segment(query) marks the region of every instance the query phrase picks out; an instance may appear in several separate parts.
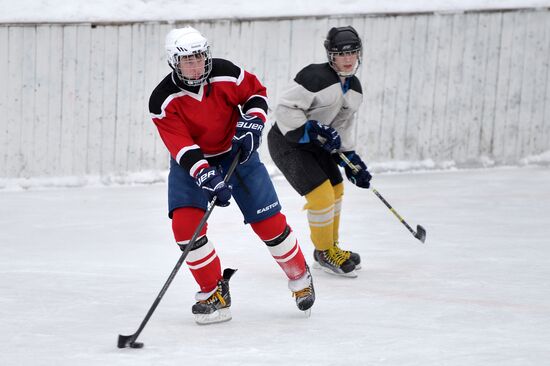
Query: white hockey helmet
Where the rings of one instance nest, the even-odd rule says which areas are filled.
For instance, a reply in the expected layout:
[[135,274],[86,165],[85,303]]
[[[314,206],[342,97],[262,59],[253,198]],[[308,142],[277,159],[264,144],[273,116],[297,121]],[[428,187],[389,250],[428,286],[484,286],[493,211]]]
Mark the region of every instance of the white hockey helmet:
[[[208,77],[212,69],[212,59],[210,51],[210,47],[207,39],[197,30],[189,26],[183,28],[173,29],[167,34],[165,42],[165,48],[168,62],[171,67],[176,73],[179,79],[187,85],[194,86],[202,84]],[[182,57],[194,55],[203,55],[205,58],[205,65],[203,74],[197,78],[191,79],[183,75],[179,67]]]

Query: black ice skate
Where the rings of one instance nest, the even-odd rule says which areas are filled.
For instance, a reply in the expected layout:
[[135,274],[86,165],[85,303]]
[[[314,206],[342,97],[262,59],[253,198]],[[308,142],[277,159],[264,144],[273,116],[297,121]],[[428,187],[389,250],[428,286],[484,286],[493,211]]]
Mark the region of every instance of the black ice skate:
[[228,321],[232,318],[230,310],[231,302],[229,287],[229,280],[236,271],[236,270],[228,268],[224,270],[222,279],[218,281],[218,285],[213,291],[208,293],[198,292],[196,295],[197,302],[192,307],[192,312],[195,316],[196,323],[201,325]]
[[305,312],[308,317],[310,313],[310,309],[313,305],[315,300],[315,293],[311,274],[310,273],[309,268],[306,264],[306,273],[302,277],[295,280],[289,280],[288,285],[293,294],[293,297],[295,297],[297,307],[301,310]]
[[326,250],[322,251],[318,250],[314,250],[314,268],[321,269],[328,273],[340,276],[354,278],[358,276],[355,271],[356,267],[354,262],[350,258],[350,254],[347,254],[336,246],[334,246]]
[[340,243],[336,242],[334,244],[337,249],[345,253],[348,257],[355,265],[355,269],[357,270],[361,269],[361,259],[359,254],[351,251],[346,250],[342,250],[339,246],[339,244]]

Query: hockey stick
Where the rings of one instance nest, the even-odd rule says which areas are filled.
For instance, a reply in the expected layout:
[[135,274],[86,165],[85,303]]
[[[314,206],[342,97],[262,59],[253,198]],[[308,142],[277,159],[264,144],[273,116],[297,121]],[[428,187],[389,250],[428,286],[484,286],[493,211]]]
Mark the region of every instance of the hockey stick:
[[[136,342],[136,340],[148,322],[167,290],[179,270],[205,224],[213,210],[218,197],[214,197],[209,203],[206,211],[203,217],[199,223],[189,242],[186,246],[175,266],[161,290],[135,333],[131,335],[119,335],[117,344],[118,348],[125,348],[129,346],[131,348],[141,348],[145,345],[141,342]],[[242,152],[239,150],[234,158],[224,179],[224,182],[227,183],[235,170]]]
[[[416,233],[409,225],[397,212],[384,198],[373,186],[370,187],[373,192],[386,206],[398,219],[413,235],[417,239],[424,243],[426,239],[426,231],[421,225],[417,225]],[[339,156],[353,171],[355,173],[359,172],[360,168],[351,163],[351,162],[342,152],[338,152]]]

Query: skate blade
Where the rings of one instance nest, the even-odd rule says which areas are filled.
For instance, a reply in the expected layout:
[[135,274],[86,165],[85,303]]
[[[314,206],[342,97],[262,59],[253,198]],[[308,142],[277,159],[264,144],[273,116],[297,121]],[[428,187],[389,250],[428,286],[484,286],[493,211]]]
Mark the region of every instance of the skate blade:
[[357,264],[359,265],[356,265],[355,270],[360,270],[362,268],[361,264]]
[[318,262],[314,262],[313,267],[313,268],[318,269],[320,269],[327,273],[335,276],[342,277],[354,278],[358,277],[357,273],[354,270],[350,272],[346,273],[337,273],[326,267],[321,266]]
[[304,311],[303,312],[306,318],[310,318],[311,314],[311,309],[311,308]]
[[216,311],[210,314],[195,314],[195,322],[200,325],[205,325],[224,322],[231,320],[232,316],[229,308],[224,308]]

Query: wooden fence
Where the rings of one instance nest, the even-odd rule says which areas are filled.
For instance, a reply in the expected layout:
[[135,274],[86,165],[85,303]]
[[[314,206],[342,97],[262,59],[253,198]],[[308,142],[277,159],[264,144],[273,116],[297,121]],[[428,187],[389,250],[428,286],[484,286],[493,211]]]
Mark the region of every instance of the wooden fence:
[[[459,164],[478,161],[483,156],[500,163],[513,163],[524,157],[550,150],[550,10],[540,9],[519,11],[340,17],[312,17],[277,19],[203,21],[190,23],[80,24],[0,24],[0,178],[105,175],[167,168],[168,155],[149,117],[147,108],[150,92],[169,70],[164,57],[163,45],[165,34],[172,28],[189,24],[199,29],[211,40],[214,56],[228,58],[254,73],[267,85],[271,106],[275,105],[279,93],[304,65],[327,60],[321,43],[330,26],[351,24],[359,31],[365,43],[364,60],[359,76],[364,87],[364,102],[358,114],[357,134],[361,152],[370,161],[407,160],[454,161]],[[263,145],[261,152],[268,161],[267,149]]]

